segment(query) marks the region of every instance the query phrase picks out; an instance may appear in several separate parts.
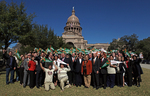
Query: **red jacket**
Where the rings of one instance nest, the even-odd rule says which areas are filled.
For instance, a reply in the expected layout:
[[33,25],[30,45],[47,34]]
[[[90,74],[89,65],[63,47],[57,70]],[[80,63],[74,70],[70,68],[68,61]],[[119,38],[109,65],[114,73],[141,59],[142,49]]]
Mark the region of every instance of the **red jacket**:
[[31,60],[32,61],[29,61],[28,65],[29,69],[27,70],[31,71],[35,71],[36,69],[36,62]]
[[[89,59],[86,65],[86,70],[87,74],[85,75],[88,75],[92,73],[92,63]],[[83,75],[83,70],[84,62],[83,60],[81,68],[81,72]]]

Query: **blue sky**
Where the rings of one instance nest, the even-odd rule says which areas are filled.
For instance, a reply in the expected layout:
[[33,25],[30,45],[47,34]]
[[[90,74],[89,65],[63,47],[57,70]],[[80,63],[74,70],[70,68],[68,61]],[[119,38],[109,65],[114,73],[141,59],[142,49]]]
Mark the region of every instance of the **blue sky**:
[[[72,8],[74,5],[75,9],[75,13],[79,20],[83,29],[82,34],[85,40],[89,40],[88,41],[89,44],[96,43],[108,43],[112,42],[112,39],[116,38],[116,39],[121,37],[125,35],[132,35],[133,33],[137,34],[139,40],[141,40],[150,36],[150,0],[13,0],[13,1],[18,3],[16,4],[20,4],[23,1],[25,4],[27,14],[34,13],[35,13],[36,17],[32,20],[38,24],[48,25],[48,27],[54,29],[54,33],[58,35],[59,36],[61,36],[64,31],[68,17],[71,16]],[[9,3],[12,1],[12,0],[4,0]],[[14,44],[10,46],[10,47],[14,46]]]

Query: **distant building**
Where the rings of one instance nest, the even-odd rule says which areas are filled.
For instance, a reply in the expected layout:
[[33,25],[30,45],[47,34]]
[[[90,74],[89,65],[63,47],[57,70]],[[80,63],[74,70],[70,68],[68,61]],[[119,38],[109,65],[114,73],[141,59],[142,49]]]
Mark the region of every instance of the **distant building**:
[[[88,44],[87,45],[88,41],[83,39],[85,38],[82,36],[82,26],[81,28],[79,20],[77,16],[75,16],[75,11],[73,7],[72,14],[68,19],[65,27],[64,28],[64,34],[63,32],[62,37],[65,41],[67,43],[77,48],[86,49],[89,47],[93,46],[98,49],[101,49],[102,48],[106,50],[109,48],[107,47],[111,44],[105,43],[100,43],[92,44]],[[89,35],[91,35],[90,33]]]

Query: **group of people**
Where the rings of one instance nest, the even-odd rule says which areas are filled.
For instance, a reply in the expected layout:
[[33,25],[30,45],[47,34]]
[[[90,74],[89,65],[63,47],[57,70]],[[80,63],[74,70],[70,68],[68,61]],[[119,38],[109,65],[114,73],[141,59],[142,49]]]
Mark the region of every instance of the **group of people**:
[[[13,83],[14,83],[14,73],[16,70],[16,81],[20,80],[20,85],[23,85],[23,87],[29,86],[30,88],[34,88],[35,85],[38,88],[42,87],[43,84],[46,91],[47,91],[51,89],[55,89],[55,86],[60,86],[61,90],[64,91],[64,88],[69,88],[73,86],[80,87],[83,85],[87,88],[91,86],[96,89],[102,88],[102,86],[105,90],[107,87],[113,88],[116,84],[118,87],[123,87],[126,85],[130,87],[133,85],[140,87],[140,82],[142,81],[141,76],[143,73],[141,66],[140,67],[141,58],[134,54],[130,54],[131,56],[126,55],[128,54],[118,52],[114,53],[106,53],[102,51],[89,53],[90,54],[83,54],[80,52],[78,53],[66,54],[62,52],[61,54],[53,54],[53,52],[50,52],[46,53],[41,51],[40,53],[35,51],[29,53],[24,55],[20,55],[21,59],[18,59],[17,56],[13,56],[12,52],[11,51],[7,54],[6,50],[3,50],[3,56],[6,60],[6,84]],[[111,61],[117,61],[120,63],[112,64],[111,64]],[[11,72],[10,82],[9,80],[9,74]],[[48,59],[49,62],[46,62],[45,58]],[[106,63],[108,63],[107,66],[106,65],[105,67]]]

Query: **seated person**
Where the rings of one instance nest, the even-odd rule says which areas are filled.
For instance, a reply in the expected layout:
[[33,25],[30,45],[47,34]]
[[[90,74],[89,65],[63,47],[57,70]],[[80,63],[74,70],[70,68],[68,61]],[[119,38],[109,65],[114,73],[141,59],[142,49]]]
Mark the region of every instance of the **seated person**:
[[[41,62],[40,64],[41,68],[44,72],[45,70],[45,82],[44,80],[45,88],[46,92],[47,91],[51,88],[53,91],[55,88],[53,81],[53,75],[54,71],[56,71],[58,69],[56,65],[53,63],[53,64],[55,67],[55,69],[52,69],[52,67],[51,63],[48,67],[48,69],[43,67]],[[42,62],[42,59],[41,60]]]
[[[58,79],[60,83],[60,88],[61,86],[62,91],[64,91],[64,88],[68,88],[70,87],[68,79],[67,72],[71,70],[69,64],[67,64],[67,67],[69,68],[64,67],[64,64],[60,63],[60,67],[58,67],[58,72],[57,70],[58,75]],[[64,85],[65,83],[66,85],[67,86]],[[65,86],[66,87],[64,87],[64,86]]]

